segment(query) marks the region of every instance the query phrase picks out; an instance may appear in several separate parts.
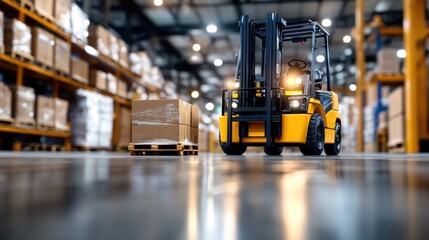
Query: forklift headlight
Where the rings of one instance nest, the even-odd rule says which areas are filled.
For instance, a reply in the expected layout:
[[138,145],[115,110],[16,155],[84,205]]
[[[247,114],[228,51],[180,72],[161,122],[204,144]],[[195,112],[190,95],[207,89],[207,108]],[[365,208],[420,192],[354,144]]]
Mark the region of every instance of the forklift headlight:
[[232,108],[234,109],[238,107],[238,103],[235,101],[233,101],[232,104]]
[[300,101],[295,99],[296,100],[291,100],[289,104],[289,107],[292,108],[297,108],[301,106],[301,105]]
[[298,77],[296,77],[295,80],[295,84],[297,85],[301,85],[302,84],[302,80],[300,76]]
[[286,105],[290,112],[306,112],[307,110],[308,102],[308,98],[304,96],[297,96],[295,97],[290,97],[287,102],[287,105]]

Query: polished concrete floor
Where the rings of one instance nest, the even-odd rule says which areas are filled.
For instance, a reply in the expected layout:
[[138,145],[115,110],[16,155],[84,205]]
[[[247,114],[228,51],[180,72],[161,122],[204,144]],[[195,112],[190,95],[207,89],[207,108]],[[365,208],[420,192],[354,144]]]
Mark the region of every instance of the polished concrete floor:
[[0,152],[0,239],[215,239],[429,239],[429,155],[343,155],[339,157],[305,157],[295,154],[289,154],[278,157],[269,157],[255,153],[237,157],[230,157],[220,154],[202,154],[198,156],[176,157],[131,157],[126,154],[100,153],[20,153]]

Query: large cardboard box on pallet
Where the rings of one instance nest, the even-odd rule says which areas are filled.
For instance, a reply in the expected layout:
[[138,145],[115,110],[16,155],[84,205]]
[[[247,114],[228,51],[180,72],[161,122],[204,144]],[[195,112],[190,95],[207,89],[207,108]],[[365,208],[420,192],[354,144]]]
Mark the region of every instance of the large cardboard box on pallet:
[[131,140],[133,144],[155,144],[159,145],[180,144],[178,143],[189,145],[190,133],[189,126],[178,124],[159,123],[158,125],[132,125],[132,138]]
[[388,136],[388,146],[391,147],[397,147],[403,145],[405,142],[405,133],[404,129],[405,125],[404,115],[400,114],[389,119]]
[[89,83],[88,79],[89,75],[89,64],[86,62],[77,58],[73,58],[75,57],[71,58],[71,74],[72,78],[83,83],[87,84]]
[[90,82],[90,83],[98,89],[106,91],[107,89],[107,74],[104,72],[100,70],[97,70],[93,69],[92,71],[91,69]]
[[59,71],[65,74],[70,74],[70,66],[71,52],[71,48],[69,44],[65,41],[59,38],[56,38],[55,41],[54,62],[54,68]]
[[13,108],[12,115],[15,120],[16,124],[21,124],[30,125],[34,126],[35,120],[35,93],[33,88],[22,86],[13,86],[11,87],[13,99]]
[[67,119],[68,115],[69,103],[67,100],[56,98],[54,100],[55,114],[55,118],[54,116],[55,122],[55,129],[61,131],[70,131],[70,130]]
[[36,123],[39,129],[40,128],[54,128],[55,124],[55,103],[53,98],[39,95],[36,99],[37,99],[36,104]]
[[38,13],[47,18],[50,20],[54,20],[54,0],[33,0],[35,9]]
[[405,102],[404,93],[404,88],[402,87],[397,87],[394,91],[390,93],[389,97],[389,101],[388,112],[389,119],[401,114],[403,114],[405,109],[404,106],[404,100]]
[[199,127],[200,119],[200,110],[198,106],[196,105],[192,105],[191,114],[191,126],[197,128]]
[[96,49],[103,55],[109,57],[111,49],[110,48],[110,34],[104,27],[97,25],[98,26],[92,25],[91,25],[89,29],[89,44]]
[[71,0],[55,0],[54,13],[55,20],[58,26],[59,26],[67,32],[71,32]]
[[4,36],[5,52],[9,54],[20,55],[27,58],[32,58],[31,53],[31,42],[32,37],[31,30],[27,25],[20,21],[15,19],[6,19],[4,23],[5,24],[4,29]]
[[38,27],[33,27],[32,30],[32,54],[34,57],[36,61],[40,62],[40,63],[49,67],[53,67],[54,65],[54,55],[55,43],[55,39],[54,35]]
[[189,126],[191,125],[191,105],[179,99],[172,100],[138,100],[132,102],[132,121],[133,125],[146,125],[150,124],[153,125],[157,123],[181,124]]
[[0,120],[3,121],[11,121],[12,119],[12,95],[11,91],[7,85],[2,82],[0,82]]
[[377,63],[378,73],[383,74],[391,75],[395,75],[400,74],[400,60],[396,55],[398,49],[390,48],[383,48],[377,52]]

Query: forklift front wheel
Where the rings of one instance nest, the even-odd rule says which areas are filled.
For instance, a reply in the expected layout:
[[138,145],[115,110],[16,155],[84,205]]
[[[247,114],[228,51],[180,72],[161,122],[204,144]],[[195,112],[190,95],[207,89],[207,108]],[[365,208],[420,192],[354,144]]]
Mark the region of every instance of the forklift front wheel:
[[281,154],[283,150],[283,147],[281,146],[264,146],[264,152],[268,155],[272,155],[277,156]]
[[247,146],[246,145],[234,144],[233,144],[229,147],[225,144],[227,143],[220,143],[220,145],[222,149],[223,152],[228,155],[241,155],[247,150]]
[[323,117],[320,114],[316,113],[311,116],[309,123],[306,143],[303,145],[299,146],[300,150],[303,155],[319,155],[323,152],[324,148],[325,130]]
[[337,122],[335,128],[335,143],[333,144],[326,144],[325,147],[325,153],[328,155],[337,155],[340,153],[341,147],[341,127],[340,123]]

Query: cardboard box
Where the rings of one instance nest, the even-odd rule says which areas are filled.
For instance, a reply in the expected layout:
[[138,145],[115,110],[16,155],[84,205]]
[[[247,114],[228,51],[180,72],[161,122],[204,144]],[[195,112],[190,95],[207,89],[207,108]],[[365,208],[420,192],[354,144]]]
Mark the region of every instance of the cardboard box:
[[11,87],[13,98],[13,110],[12,115],[15,119],[16,123],[17,122],[33,124],[35,123],[34,115],[35,117],[35,96],[34,89],[29,87],[21,86],[13,86]]
[[119,80],[118,83],[118,95],[121,97],[126,98],[127,96],[127,83],[123,81]]
[[190,142],[194,145],[198,145],[199,143],[199,132],[198,128],[194,127],[190,127]]
[[86,44],[88,43],[88,30],[90,22],[88,16],[76,3],[72,3],[71,12],[71,30],[73,37],[73,41],[78,42],[80,42]]
[[110,34],[106,29],[101,26],[91,25],[89,28],[89,44],[96,49],[102,54],[108,57],[110,57]]
[[197,128],[198,128],[200,121],[200,110],[198,106],[196,105],[192,105],[191,116],[191,126]]
[[377,63],[378,73],[383,74],[393,75],[396,74],[400,74],[400,60],[396,55],[398,49],[390,48],[383,48],[377,52]]
[[55,0],[54,13],[55,20],[58,26],[59,26],[69,33],[71,32],[71,0]]
[[118,145],[122,147],[126,147],[131,141],[131,110],[125,107],[121,107],[120,114],[120,129],[119,140]]
[[69,44],[65,41],[59,38],[56,38],[55,41],[54,62],[54,68],[66,74],[70,74],[70,67],[71,49]]
[[120,56],[119,58],[120,52],[120,48],[119,39],[111,33],[109,31],[108,36],[110,38],[109,45],[110,43],[109,49],[110,47],[110,55],[109,55],[112,60],[118,63],[120,62]]
[[124,68],[129,69],[129,48],[127,44],[122,40],[119,39],[120,52],[119,53],[119,64],[123,66]]
[[405,135],[404,126],[405,122],[404,119],[404,115],[400,114],[402,115],[397,115],[392,118],[389,118],[388,126],[388,146],[395,146],[398,144],[404,144],[405,142]]
[[35,60],[47,66],[52,67],[54,66],[54,55],[55,43],[55,39],[54,35],[42,29],[37,27],[33,27],[32,30],[32,54],[35,58]]
[[113,74],[109,73],[107,73],[107,91],[113,94],[117,94],[118,92],[118,79]]
[[53,19],[54,14],[54,0],[33,0],[34,2],[34,6],[36,11],[42,15],[47,17]]
[[191,105],[179,99],[173,100],[137,100],[132,102],[132,125],[138,126],[143,125],[162,123],[177,124],[181,124],[185,125],[190,126],[191,122]]
[[39,95],[38,97],[37,95],[36,108],[36,122],[38,126],[47,127],[54,127],[55,125],[55,113],[54,115],[55,107],[55,103],[53,98],[48,97]]
[[400,115],[404,113],[404,100],[405,102],[404,95],[404,88],[402,87],[397,87],[394,91],[390,93],[388,102],[388,113],[389,119],[394,117],[398,115]]
[[77,58],[73,58],[75,57],[71,58],[71,74],[72,78],[83,83],[88,84],[89,70],[89,65],[88,63]]
[[4,16],[3,12],[0,11],[0,53],[4,53]]
[[32,37],[31,30],[27,25],[20,21],[15,19],[6,19],[4,23],[5,24],[4,29],[4,36],[5,52],[9,54],[11,53],[18,54],[22,54],[26,56],[31,56],[31,42]]
[[188,144],[189,140],[189,136],[190,132],[189,127],[181,124],[161,124],[157,125],[132,125],[132,143],[149,144],[175,144],[179,143]]
[[61,98],[56,98],[54,99],[55,107],[55,129],[57,130],[64,131],[68,131],[70,130],[67,119],[69,106],[69,102],[67,100],[59,99]]
[[0,119],[3,120],[11,120],[12,114],[12,95],[11,91],[7,85],[2,82],[0,82]]
[[90,81],[92,85],[101,90],[107,91],[107,75],[105,72],[98,70],[91,70],[91,74]]

